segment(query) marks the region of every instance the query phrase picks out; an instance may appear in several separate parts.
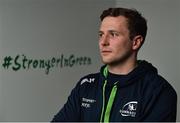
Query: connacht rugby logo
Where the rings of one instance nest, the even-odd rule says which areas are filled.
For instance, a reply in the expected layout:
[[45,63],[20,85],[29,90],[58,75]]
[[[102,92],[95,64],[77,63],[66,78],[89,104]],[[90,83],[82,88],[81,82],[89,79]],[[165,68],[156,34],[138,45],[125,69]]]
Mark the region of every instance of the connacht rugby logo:
[[121,115],[124,116],[128,116],[135,117],[136,113],[137,106],[138,102],[136,101],[132,101],[127,103],[126,103],[120,111]]

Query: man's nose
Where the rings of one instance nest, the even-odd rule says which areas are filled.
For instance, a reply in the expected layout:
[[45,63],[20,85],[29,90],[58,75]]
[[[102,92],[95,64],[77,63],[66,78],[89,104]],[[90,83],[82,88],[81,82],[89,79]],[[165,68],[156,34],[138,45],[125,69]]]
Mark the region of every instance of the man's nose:
[[103,35],[103,37],[101,37],[100,41],[101,45],[105,46],[109,45],[109,35]]

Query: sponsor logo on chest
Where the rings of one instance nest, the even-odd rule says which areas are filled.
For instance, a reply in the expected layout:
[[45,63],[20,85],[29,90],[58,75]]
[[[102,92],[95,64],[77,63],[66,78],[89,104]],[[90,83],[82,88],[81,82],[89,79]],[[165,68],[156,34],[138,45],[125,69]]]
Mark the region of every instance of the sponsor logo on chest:
[[90,108],[92,104],[96,102],[97,101],[93,99],[83,98],[82,99],[81,107],[88,108]]

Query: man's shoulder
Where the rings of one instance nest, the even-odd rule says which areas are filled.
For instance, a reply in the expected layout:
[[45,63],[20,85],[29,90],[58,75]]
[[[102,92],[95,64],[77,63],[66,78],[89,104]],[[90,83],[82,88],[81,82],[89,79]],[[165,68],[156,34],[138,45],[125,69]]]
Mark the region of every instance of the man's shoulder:
[[80,85],[84,85],[95,84],[99,79],[100,75],[99,71],[98,73],[94,73],[88,74],[82,77],[79,82]]
[[79,90],[78,91],[81,96],[88,93],[91,93],[98,88],[96,87],[99,87],[99,79],[100,73],[91,73],[93,74],[89,74],[82,77],[78,82],[75,88],[77,89],[75,90]]
[[155,92],[166,91],[170,91],[176,95],[176,92],[174,88],[169,81],[168,81],[162,76],[158,74],[153,74],[155,73],[151,74],[153,73],[149,74],[146,74],[145,79],[146,77],[145,83],[146,83],[145,85],[149,87],[150,89],[151,87],[151,90]]

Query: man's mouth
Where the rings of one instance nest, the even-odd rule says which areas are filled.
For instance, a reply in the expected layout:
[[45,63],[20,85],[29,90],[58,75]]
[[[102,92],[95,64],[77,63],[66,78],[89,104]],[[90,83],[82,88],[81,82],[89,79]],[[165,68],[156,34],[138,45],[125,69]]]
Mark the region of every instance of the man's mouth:
[[103,55],[111,53],[113,51],[107,50],[103,50],[102,49],[101,54],[105,54]]

